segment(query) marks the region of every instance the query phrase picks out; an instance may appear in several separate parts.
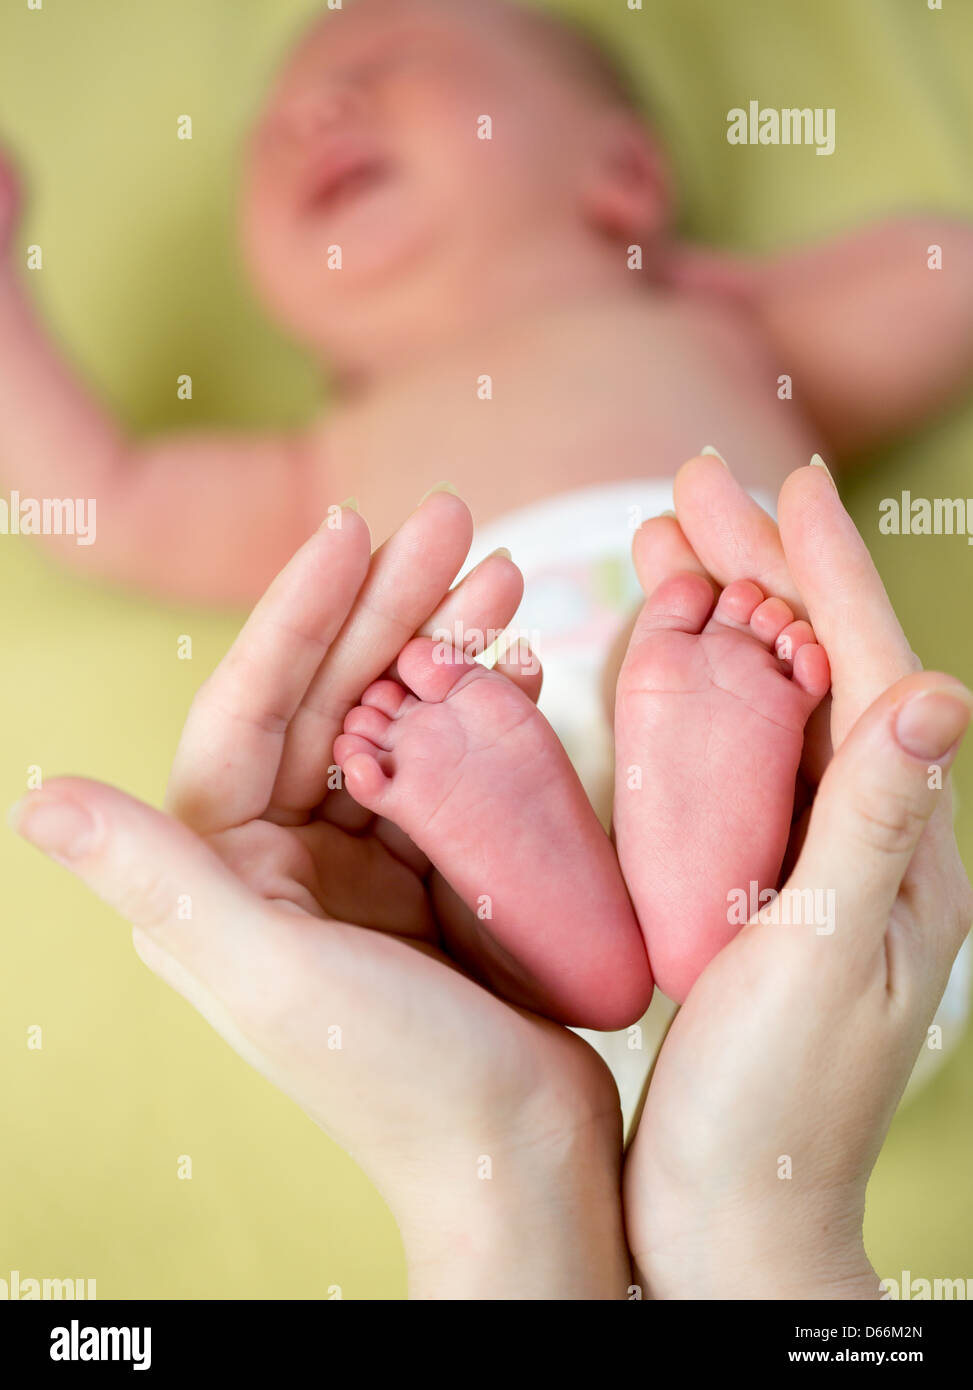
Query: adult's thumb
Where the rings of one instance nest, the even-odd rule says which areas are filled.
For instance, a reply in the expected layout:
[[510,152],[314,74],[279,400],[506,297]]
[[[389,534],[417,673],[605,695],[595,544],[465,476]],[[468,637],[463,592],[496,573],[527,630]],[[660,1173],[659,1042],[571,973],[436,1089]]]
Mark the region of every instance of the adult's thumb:
[[954,678],[936,673],[919,673],[900,680],[875,701],[858,720],[828,766],[815,799],[805,842],[787,886],[792,889],[833,890],[837,920],[846,927],[840,934],[846,941],[859,940],[863,932],[884,932],[906,871],[925,828],[945,792],[946,776],[973,714],[973,694]]
[[204,841],[179,822],[108,785],[80,778],[57,778],[29,794],[12,809],[9,819],[14,830],[69,870],[169,956],[176,958],[189,970],[204,977],[217,957],[238,951],[245,922],[253,917],[253,898]]

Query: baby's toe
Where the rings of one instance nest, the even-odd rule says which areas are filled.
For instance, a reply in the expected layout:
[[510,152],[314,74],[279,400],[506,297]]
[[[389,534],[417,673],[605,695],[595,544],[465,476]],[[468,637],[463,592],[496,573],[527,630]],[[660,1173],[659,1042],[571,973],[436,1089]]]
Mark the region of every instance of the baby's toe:
[[357,735],[380,749],[391,750],[391,740],[392,720],[378,709],[372,706],[358,706],[350,711],[344,720],[344,734],[349,735]]
[[778,635],[775,641],[775,653],[779,660],[792,663],[798,650],[809,643],[816,641],[811,625],[802,619],[785,626]]
[[794,656],[793,681],[816,703],[822,699],[830,687],[830,664],[824,647],[812,641],[801,646]]
[[772,597],[765,600],[752,613],[750,623],[752,633],[769,648],[773,649],[780,633],[794,622],[794,612],[784,600],[777,597]]
[[645,633],[664,630],[695,634],[701,632],[713,608],[714,597],[711,582],[699,573],[686,572],[671,576],[662,582],[647,600],[638,619],[634,636],[637,641]]
[[393,768],[391,756],[361,736],[347,733],[336,738],[334,746],[334,757],[337,764],[342,770],[347,790],[356,802],[370,810],[378,810],[388,787]]
[[713,615],[713,625],[728,626],[738,630],[746,630],[756,609],[764,602],[764,593],[757,584],[749,580],[739,580],[730,584],[722,591]]
[[389,719],[398,719],[416,704],[415,698],[402,684],[393,680],[384,679],[375,682],[366,690],[360,701],[361,706],[375,708]]
[[442,703],[460,680],[472,671],[482,672],[483,668],[462,652],[426,638],[415,638],[404,647],[396,662],[399,676],[421,701],[428,703]]

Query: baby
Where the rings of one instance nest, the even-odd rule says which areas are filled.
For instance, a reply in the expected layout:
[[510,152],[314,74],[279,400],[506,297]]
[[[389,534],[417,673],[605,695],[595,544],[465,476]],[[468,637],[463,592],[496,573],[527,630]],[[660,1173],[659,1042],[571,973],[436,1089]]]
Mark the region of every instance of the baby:
[[[389,533],[434,476],[452,478],[480,527],[473,559],[509,543],[528,580],[523,620],[546,663],[545,709],[602,812],[611,753],[602,679],[638,594],[627,578],[632,529],[669,505],[672,473],[708,437],[748,469],[741,481],[764,496],[817,451],[841,458],[918,422],[958,394],[973,366],[973,231],[939,217],[898,220],[762,264],[689,247],[673,231],[673,198],[662,152],[621,73],[583,37],[551,17],[498,0],[354,0],[315,23],[284,67],[247,147],[242,240],[254,282],[272,316],[332,374],[338,401],[326,418],[292,435],[232,438],[208,434],[134,443],[89,399],[42,334],[14,270],[17,185],[8,164],[0,164],[0,458],[4,482],[28,496],[97,498],[97,544],[49,537],[60,557],[89,572],[182,599],[249,604],[337,499],[355,493],[379,536]],[[403,655],[400,684],[371,689],[350,724],[339,754],[354,793],[429,848],[462,898],[495,900],[475,935],[513,996],[574,1022],[609,1028],[634,1018],[652,990],[644,949],[609,845],[553,733],[508,681],[413,646]],[[615,827],[631,893],[663,990],[680,999],[720,934],[667,960],[665,924],[677,897],[686,923],[710,918],[712,889],[701,896],[693,866],[715,850],[727,886],[776,883],[804,721],[828,684],[826,661],[809,630],[741,574],[716,604],[696,580],[674,576],[643,610],[620,686],[622,762],[642,767],[646,786]],[[562,945],[524,961],[525,922],[541,920]],[[602,960],[618,994],[592,1002],[591,974]],[[552,859],[540,899],[520,870]],[[640,859],[625,846],[646,839],[651,821],[654,850]],[[943,270],[930,270],[931,245],[943,246]]]

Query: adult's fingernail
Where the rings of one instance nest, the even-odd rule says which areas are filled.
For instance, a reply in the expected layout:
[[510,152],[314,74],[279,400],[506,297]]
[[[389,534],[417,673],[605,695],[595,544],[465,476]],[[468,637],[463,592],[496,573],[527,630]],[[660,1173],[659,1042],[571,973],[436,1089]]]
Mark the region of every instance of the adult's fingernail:
[[418,505],[422,506],[433,494],[443,492],[458,496],[460,495],[455,486],[448,481],[444,481],[436,484],[428,490],[420,500]]
[[973,714],[973,694],[959,686],[948,689],[935,689],[919,693],[901,707],[896,718],[895,729],[898,740],[907,753],[923,759],[941,758],[949,751],[965,731]]
[[81,858],[92,847],[98,832],[98,825],[92,813],[75,801],[40,794],[22,799],[8,811],[8,820],[14,830],[24,838],[46,853],[68,860]]
[[728,467],[725,459],[713,446],[707,445],[700,450],[700,455],[705,456],[712,457],[716,459],[725,466]]
[[319,524],[317,529],[318,533],[343,529],[341,512],[348,510],[360,515],[360,510],[357,497],[349,497],[338,506],[330,505],[326,514]]
[[472,573],[488,563],[491,560],[495,558],[503,558],[508,560],[512,560],[512,555],[509,549],[505,547],[499,547],[488,554],[474,566]]
[[821,468],[834,486],[834,479],[829,468],[820,454],[815,453],[810,460],[810,467]]

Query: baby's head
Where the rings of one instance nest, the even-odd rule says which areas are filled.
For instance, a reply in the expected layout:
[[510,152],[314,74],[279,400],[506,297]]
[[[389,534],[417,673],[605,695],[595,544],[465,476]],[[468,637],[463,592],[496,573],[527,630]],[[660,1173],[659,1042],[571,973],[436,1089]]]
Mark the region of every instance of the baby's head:
[[304,343],[352,367],[376,335],[428,337],[440,319],[501,310],[504,295],[520,298],[536,283],[556,298],[560,276],[567,292],[621,277],[629,243],[652,243],[666,223],[666,192],[656,147],[619,71],[587,39],[553,18],[502,0],[345,0],[345,8],[327,12],[303,38],[279,77],[249,145],[243,211],[245,250],[258,287],[275,317]]

